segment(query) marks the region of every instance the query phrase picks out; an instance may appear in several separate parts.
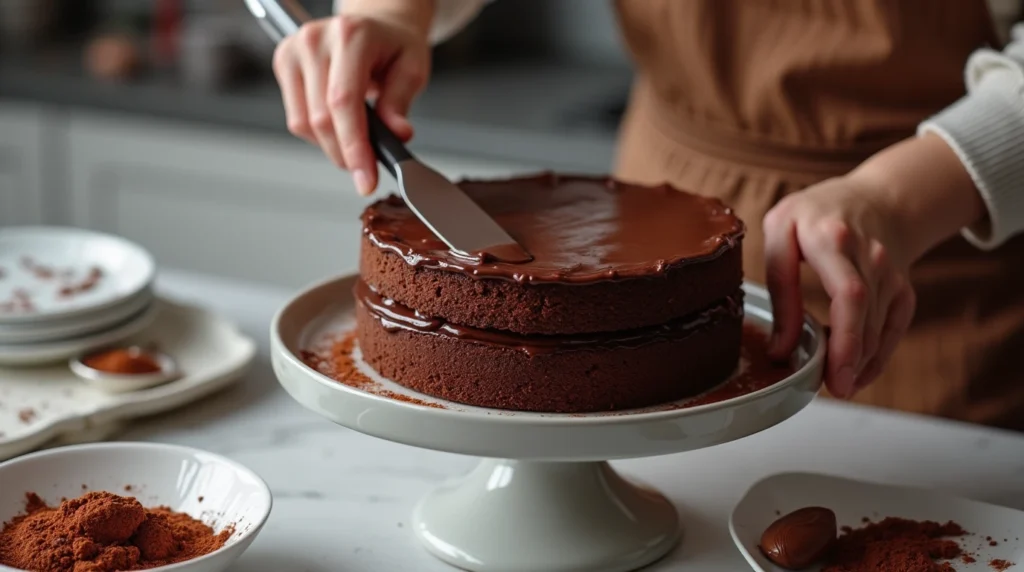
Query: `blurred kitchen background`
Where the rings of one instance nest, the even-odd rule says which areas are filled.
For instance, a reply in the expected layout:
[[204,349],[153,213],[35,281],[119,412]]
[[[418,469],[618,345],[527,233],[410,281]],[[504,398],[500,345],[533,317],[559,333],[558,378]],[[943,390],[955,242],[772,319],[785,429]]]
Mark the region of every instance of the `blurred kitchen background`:
[[[356,267],[362,200],[357,197],[347,174],[337,170],[314,148],[288,135],[279,93],[270,68],[273,46],[238,0],[0,0],[0,224],[64,224],[103,230],[135,240],[153,252],[161,266],[296,287]],[[610,2],[587,0],[518,0],[492,3],[469,29],[435,51],[435,75],[411,114],[418,134],[412,148],[451,177],[497,177],[546,169],[602,173],[610,170],[616,126],[628,93],[632,72],[620,45]],[[304,0],[314,16],[331,12],[328,0]],[[393,189],[390,177],[383,175],[384,191]]]

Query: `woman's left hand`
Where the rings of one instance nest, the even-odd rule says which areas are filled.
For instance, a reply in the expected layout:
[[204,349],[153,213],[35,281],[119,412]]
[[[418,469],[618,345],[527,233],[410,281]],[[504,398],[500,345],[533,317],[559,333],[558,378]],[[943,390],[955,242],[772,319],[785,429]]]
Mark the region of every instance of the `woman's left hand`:
[[912,263],[963,228],[986,222],[987,210],[975,183],[952,148],[940,137],[931,133],[906,139],[875,154],[846,176],[831,179],[784,198],[764,218],[767,280],[774,308],[773,356],[783,360],[798,346],[803,314],[800,286],[800,264],[805,261],[816,272],[831,299],[826,384],[834,395],[847,398],[879,376],[911,322],[917,301],[907,273]]
[[895,206],[887,204],[885,191],[870,179],[850,175],[826,181],[788,196],[766,214],[764,224],[768,286],[773,304],[775,329],[770,350],[774,357],[782,359],[791,353],[799,341],[803,318],[800,278],[801,263],[805,262],[816,272],[831,300],[829,320],[831,328],[827,354],[826,385],[832,394],[844,398],[851,396],[878,376],[910,324],[915,308],[915,295],[907,274],[911,261],[902,235],[905,231],[895,218]]

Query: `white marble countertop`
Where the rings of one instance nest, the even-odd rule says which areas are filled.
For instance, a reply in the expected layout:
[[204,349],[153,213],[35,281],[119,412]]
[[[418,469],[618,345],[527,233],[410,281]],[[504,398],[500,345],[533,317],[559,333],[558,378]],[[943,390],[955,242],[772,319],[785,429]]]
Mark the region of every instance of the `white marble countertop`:
[[[415,501],[444,479],[462,474],[474,465],[475,459],[417,449],[372,438],[335,425],[300,407],[277,385],[268,360],[269,323],[275,311],[291,296],[288,291],[167,271],[160,278],[161,292],[180,301],[193,301],[230,317],[261,345],[257,363],[241,384],[200,404],[138,423],[117,438],[186,444],[226,455],[252,468],[266,480],[274,493],[274,509],[265,530],[231,570],[239,572],[334,572],[338,571],[453,570],[428,555],[415,539],[407,523]],[[623,474],[654,485],[676,503],[684,525],[683,545],[649,570],[685,570],[735,572],[748,568],[728,537],[727,520],[734,504],[752,483],[770,474],[789,471],[812,471],[888,483],[926,487],[1024,510],[1024,435],[819,400],[785,424],[743,440],[702,451],[614,463]]]

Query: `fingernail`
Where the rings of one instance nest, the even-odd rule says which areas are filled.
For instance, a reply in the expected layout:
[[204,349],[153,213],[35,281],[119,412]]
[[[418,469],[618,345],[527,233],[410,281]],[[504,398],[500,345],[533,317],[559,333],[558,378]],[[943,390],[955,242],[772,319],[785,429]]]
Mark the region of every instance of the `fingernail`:
[[371,193],[369,177],[365,170],[358,169],[353,172],[353,177],[357,191],[361,195],[366,196]]
[[852,367],[847,366],[840,369],[836,376],[835,382],[836,396],[844,399],[851,397],[854,391],[856,383],[856,373]]

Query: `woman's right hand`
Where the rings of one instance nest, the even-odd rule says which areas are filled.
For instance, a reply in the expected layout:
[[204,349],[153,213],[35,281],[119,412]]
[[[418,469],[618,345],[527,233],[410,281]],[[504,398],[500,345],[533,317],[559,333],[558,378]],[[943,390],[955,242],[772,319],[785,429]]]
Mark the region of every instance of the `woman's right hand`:
[[376,97],[376,109],[382,120],[403,140],[409,140],[414,132],[406,117],[413,99],[426,84],[430,71],[429,16],[424,26],[421,16],[391,12],[386,14],[344,13],[306,23],[298,32],[282,41],[274,54],[274,71],[281,88],[289,132],[320,147],[337,166],[351,171],[357,190],[364,196],[372,193],[377,185],[376,159],[369,142],[364,100]]

